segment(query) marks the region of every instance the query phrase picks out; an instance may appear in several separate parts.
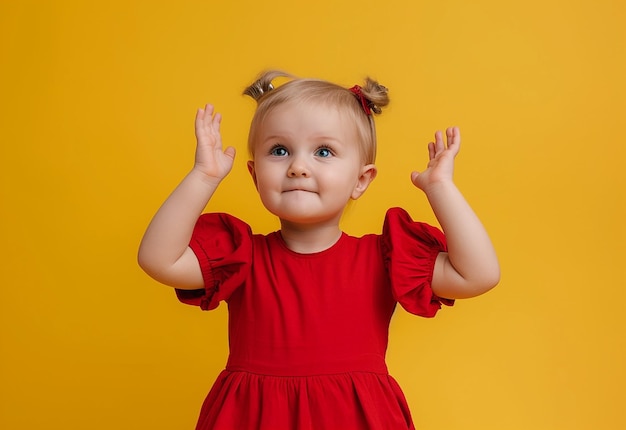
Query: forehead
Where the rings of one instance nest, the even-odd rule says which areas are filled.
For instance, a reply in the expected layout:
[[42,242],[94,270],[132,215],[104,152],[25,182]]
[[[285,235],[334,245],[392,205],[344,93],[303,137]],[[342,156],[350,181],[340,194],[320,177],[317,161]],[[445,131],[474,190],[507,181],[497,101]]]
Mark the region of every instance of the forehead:
[[267,112],[259,125],[259,135],[261,139],[269,134],[275,133],[289,135],[325,135],[332,136],[343,140],[354,141],[356,132],[355,121],[345,110],[337,106],[321,101],[289,101],[276,106]]

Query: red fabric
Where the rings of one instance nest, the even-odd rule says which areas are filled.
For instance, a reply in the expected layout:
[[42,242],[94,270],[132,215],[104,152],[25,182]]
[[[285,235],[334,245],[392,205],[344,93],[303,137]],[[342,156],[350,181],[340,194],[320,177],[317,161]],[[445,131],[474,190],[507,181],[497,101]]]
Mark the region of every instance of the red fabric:
[[179,299],[185,303],[213,309],[223,300],[228,302],[230,355],[225,370],[220,374],[202,406],[197,430],[246,429],[258,430],[307,429],[414,429],[406,400],[396,381],[388,374],[385,359],[389,323],[397,301],[410,312],[429,317],[434,316],[442,302],[451,305],[453,301],[444,301],[433,295],[430,285],[436,255],[445,249],[445,239],[440,231],[424,224],[413,223],[403,209],[395,208],[388,211],[382,235],[368,235],[358,238],[345,235],[330,249],[315,254],[299,254],[287,249],[278,231],[265,236],[252,234],[246,223],[225,214],[205,214],[198,222],[190,245],[198,257],[206,283],[205,290],[177,292]]
[[449,306],[453,306],[454,300],[440,298],[435,295],[430,287],[435,260],[440,252],[448,250],[445,237],[441,231],[427,224],[413,222],[407,212],[403,210],[391,210],[383,228],[382,244],[385,263],[391,276],[393,296],[408,312],[425,317],[433,317],[440,308],[442,303]]
[[348,89],[357,97],[357,98],[361,104],[364,111],[368,116],[371,115],[370,101],[368,100],[362,92],[362,87],[358,86],[360,85],[356,85]]

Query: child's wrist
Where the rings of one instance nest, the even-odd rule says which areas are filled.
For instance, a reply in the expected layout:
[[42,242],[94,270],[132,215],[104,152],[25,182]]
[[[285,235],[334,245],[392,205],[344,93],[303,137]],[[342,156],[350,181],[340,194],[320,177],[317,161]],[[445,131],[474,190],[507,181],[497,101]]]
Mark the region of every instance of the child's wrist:
[[200,167],[194,166],[189,174],[189,176],[209,186],[216,187],[219,185],[224,178],[220,177],[212,176],[205,173]]
[[453,180],[449,179],[450,180],[444,180],[433,182],[429,184],[421,190],[428,196],[439,194],[443,192],[447,192],[449,190],[454,190],[457,188]]

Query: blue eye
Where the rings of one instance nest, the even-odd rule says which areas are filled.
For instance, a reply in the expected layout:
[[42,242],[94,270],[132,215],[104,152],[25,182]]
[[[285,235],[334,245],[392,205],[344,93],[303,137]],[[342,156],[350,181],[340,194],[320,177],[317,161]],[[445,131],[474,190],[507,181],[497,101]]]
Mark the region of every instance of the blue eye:
[[330,148],[324,147],[320,147],[315,153],[315,155],[324,158],[331,157],[333,154]]
[[276,145],[270,150],[270,154],[274,156],[283,157],[289,154],[286,148],[280,145]]

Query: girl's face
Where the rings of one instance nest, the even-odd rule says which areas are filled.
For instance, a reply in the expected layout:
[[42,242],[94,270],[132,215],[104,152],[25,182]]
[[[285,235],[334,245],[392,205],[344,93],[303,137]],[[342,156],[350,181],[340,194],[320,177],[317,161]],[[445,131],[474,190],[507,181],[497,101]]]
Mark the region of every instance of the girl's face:
[[348,201],[360,197],[376,174],[375,165],[365,165],[361,159],[355,125],[348,120],[348,116],[337,109],[320,103],[286,103],[275,108],[266,116],[257,136],[254,148],[253,161],[248,161],[248,167],[265,207],[283,221],[295,224],[337,224]]

